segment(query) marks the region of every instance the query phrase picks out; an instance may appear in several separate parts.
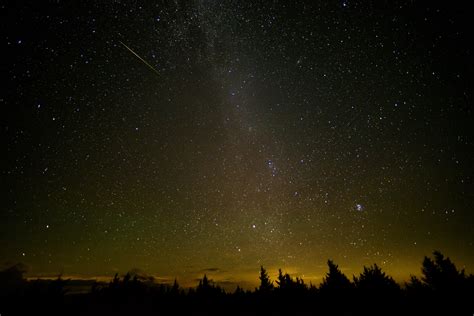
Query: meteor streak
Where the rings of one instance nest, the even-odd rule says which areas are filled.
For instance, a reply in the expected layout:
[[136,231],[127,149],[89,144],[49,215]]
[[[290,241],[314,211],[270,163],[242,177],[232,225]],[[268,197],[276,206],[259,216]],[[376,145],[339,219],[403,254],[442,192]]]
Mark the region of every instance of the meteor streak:
[[139,59],[141,61],[151,69],[155,74],[160,75],[160,73],[151,65],[145,60],[141,57],[135,52],[125,44],[123,42],[119,41],[119,43],[123,46]]

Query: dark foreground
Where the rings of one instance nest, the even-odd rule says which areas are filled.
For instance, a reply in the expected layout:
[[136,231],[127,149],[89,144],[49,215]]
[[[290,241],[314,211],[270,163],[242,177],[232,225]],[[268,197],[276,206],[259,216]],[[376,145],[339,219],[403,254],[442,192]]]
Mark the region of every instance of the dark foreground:
[[420,279],[414,277],[402,287],[376,265],[365,267],[363,272],[351,281],[346,277],[332,261],[328,261],[329,271],[319,287],[305,284],[303,280],[280,272],[277,280],[271,281],[263,266],[260,272],[260,286],[253,291],[244,291],[238,287],[233,293],[227,293],[204,275],[196,288],[184,290],[176,282],[172,285],[160,285],[136,275],[128,274],[121,278],[117,276],[108,284],[94,284],[89,292],[75,294],[67,292],[69,280],[58,279],[51,281],[27,281],[23,279],[21,271],[16,265],[0,272],[1,280],[0,314],[4,316],[11,315],[470,315],[474,315],[474,277],[458,270],[453,263],[438,252],[434,252],[434,259],[425,257],[422,267],[422,275]]

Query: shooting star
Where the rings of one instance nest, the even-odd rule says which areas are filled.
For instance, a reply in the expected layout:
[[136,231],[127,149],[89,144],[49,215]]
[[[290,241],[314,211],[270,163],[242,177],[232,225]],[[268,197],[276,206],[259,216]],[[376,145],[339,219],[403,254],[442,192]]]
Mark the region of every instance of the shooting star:
[[139,59],[141,61],[151,69],[155,74],[160,75],[160,73],[151,65],[145,60],[141,57],[135,52],[125,44],[123,42],[119,41],[119,43],[123,46]]

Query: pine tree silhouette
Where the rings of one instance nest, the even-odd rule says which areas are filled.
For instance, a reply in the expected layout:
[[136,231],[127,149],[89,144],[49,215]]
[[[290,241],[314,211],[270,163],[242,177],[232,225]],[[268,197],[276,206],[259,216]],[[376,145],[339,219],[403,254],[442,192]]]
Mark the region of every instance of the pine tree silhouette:
[[418,278],[415,276],[411,275],[410,277],[410,281],[405,283],[405,287],[408,292],[413,293],[418,293],[426,289],[426,285]]
[[199,282],[199,284],[197,290],[207,290],[210,286],[209,281],[206,274],[204,274],[204,276]]
[[328,259],[327,265],[328,263],[329,271],[324,278],[321,284],[320,289],[322,291],[347,290],[352,288],[352,284],[348,278],[342,273],[336,264],[332,261]]
[[176,278],[175,277],[173,284],[169,290],[169,293],[174,295],[178,295],[179,293],[179,285]]
[[295,281],[288,273],[283,274],[280,268],[279,271],[278,279],[276,282],[278,286],[278,290],[281,292],[294,293],[297,291],[303,291],[307,289],[307,288],[303,280],[303,279],[297,277]]
[[274,287],[273,284],[273,283],[270,279],[267,272],[264,268],[265,267],[261,266],[259,280],[260,278],[260,285],[257,290],[263,293],[267,293],[272,291]]
[[440,251],[433,251],[434,260],[425,256],[422,265],[422,281],[427,287],[433,290],[453,290],[462,287],[466,280],[466,278],[464,270],[459,271],[449,257],[445,257]]
[[366,267],[364,265],[364,270],[359,277],[354,277],[354,281],[356,288],[362,290],[379,291],[377,292],[398,291],[400,286],[393,280],[393,278],[385,274],[377,264],[372,265],[374,266]]
[[224,293],[224,291],[218,286],[211,283],[206,274],[204,274],[204,277],[200,280],[198,285],[196,289],[196,292],[198,295],[211,297],[214,296],[219,295]]
[[237,284],[237,286],[234,292],[234,295],[238,297],[242,297],[245,293],[243,289],[239,286]]

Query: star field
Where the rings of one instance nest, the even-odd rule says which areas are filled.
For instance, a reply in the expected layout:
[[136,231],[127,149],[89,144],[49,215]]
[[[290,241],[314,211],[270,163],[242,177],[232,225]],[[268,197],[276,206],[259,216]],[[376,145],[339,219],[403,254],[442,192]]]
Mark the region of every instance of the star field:
[[190,282],[206,271],[217,280],[239,283],[255,282],[261,264],[274,273],[278,267],[317,283],[326,271],[325,261],[331,257],[350,275],[375,262],[399,280],[418,271],[422,256],[438,248],[468,270],[473,268],[473,143],[471,22],[464,8],[426,6],[409,1],[328,1],[324,3],[275,1],[194,1],[141,1],[17,3],[2,4],[3,89],[1,94],[3,155],[0,253],[4,261],[28,263],[31,276],[62,274],[97,277],[138,268],[156,276]]

